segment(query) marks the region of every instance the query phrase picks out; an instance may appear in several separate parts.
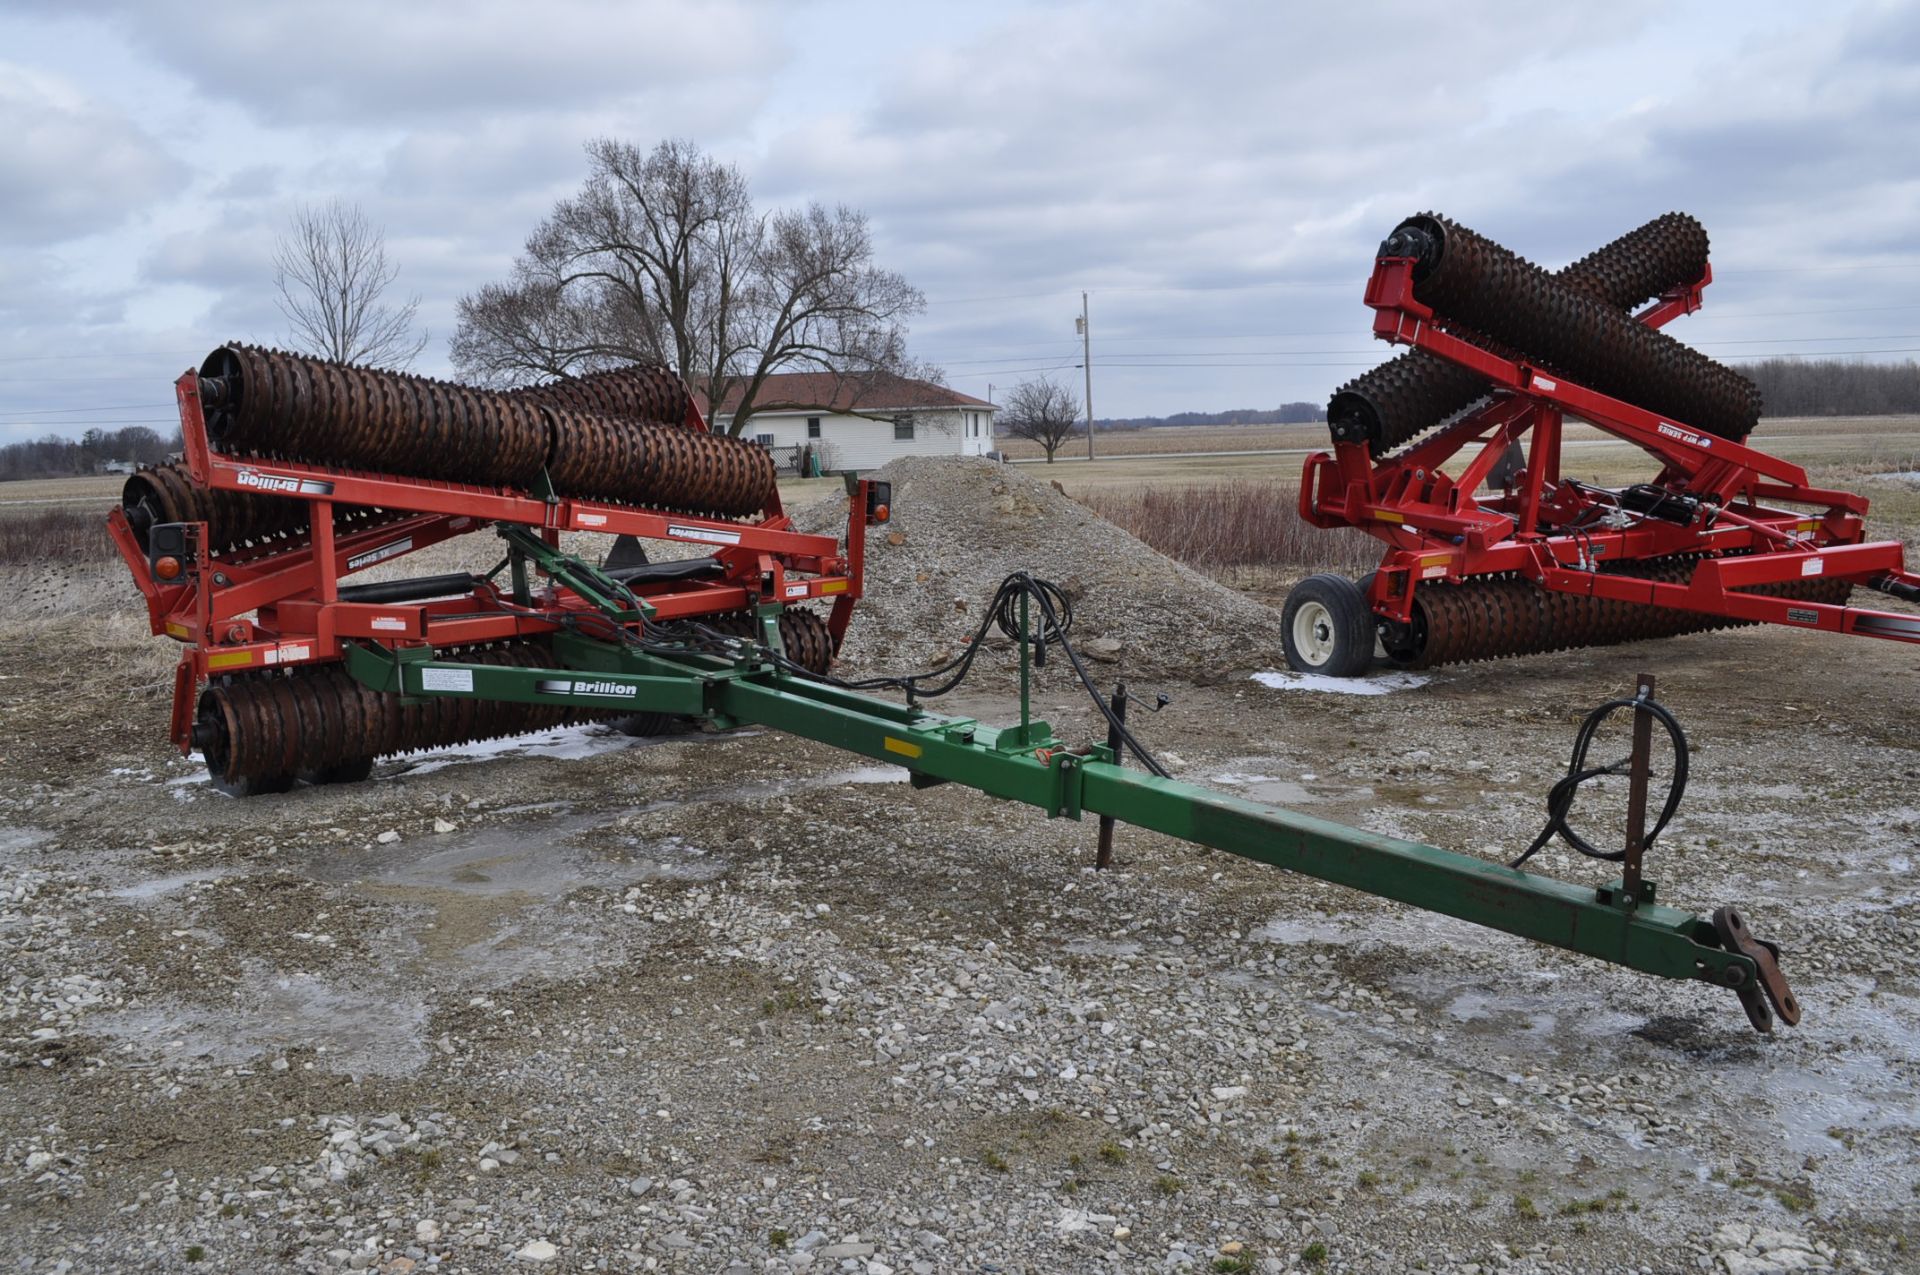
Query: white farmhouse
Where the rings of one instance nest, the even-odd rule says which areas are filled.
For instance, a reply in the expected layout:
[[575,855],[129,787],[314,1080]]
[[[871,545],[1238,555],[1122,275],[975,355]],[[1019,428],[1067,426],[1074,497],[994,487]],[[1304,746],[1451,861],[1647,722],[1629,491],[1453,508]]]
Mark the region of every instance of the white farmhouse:
[[[993,404],[929,382],[890,376],[845,378],[830,374],[796,373],[771,375],[764,382],[743,435],[771,449],[782,472],[800,472],[873,469],[904,455],[982,455],[994,449]],[[718,413],[708,413],[712,428],[722,432],[731,426],[731,414],[724,404]]]

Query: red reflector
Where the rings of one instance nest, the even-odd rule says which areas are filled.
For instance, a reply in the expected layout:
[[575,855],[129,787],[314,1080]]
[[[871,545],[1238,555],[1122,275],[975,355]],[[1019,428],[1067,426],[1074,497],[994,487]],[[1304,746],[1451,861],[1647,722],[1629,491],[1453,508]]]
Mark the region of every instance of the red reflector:
[[156,577],[162,580],[173,580],[181,574],[182,564],[178,558],[171,556],[163,556],[154,561],[153,572]]
[[878,523],[884,523],[888,521],[890,517],[890,509],[888,505],[884,504],[879,504],[874,507],[873,514],[874,521]]

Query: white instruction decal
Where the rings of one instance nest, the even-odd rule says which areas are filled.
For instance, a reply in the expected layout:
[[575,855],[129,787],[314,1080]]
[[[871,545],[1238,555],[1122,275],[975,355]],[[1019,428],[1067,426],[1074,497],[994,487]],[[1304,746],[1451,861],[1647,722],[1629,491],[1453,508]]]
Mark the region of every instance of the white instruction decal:
[[412,537],[406,537],[349,558],[347,563],[348,571],[354,571],[392,558],[409,551],[414,547]]
[[429,667],[421,670],[421,686],[423,691],[460,692],[473,692],[473,673],[466,669],[436,668]]
[[740,533],[709,528],[669,525],[669,536],[674,538],[720,544],[734,545],[740,543]]
[[1824,558],[1813,557],[1808,559],[1802,563],[1801,572],[1802,576],[1812,576],[1824,574]]
[[785,586],[785,597],[790,598],[799,598],[807,596],[810,587],[804,583],[798,583]]
[[376,616],[371,619],[370,626],[373,630],[405,632],[407,625],[404,618],[389,616]]

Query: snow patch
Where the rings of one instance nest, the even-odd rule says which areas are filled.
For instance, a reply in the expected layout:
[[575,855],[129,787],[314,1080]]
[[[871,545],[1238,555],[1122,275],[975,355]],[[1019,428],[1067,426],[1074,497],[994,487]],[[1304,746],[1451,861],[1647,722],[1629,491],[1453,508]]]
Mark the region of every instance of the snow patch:
[[1431,680],[1429,676],[1403,672],[1384,673],[1362,678],[1345,678],[1289,671],[1267,671],[1253,674],[1251,679],[1271,689],[1308,691],[1340,694],[1374,696],[1418,688]]
[[405,767],[405,773],[416,775],[429,774],[453,765],[505,756],[541,757],[567,761],[582,760],[631,747],[646,741],[596,723],[576,726],[549,731],[470,742],[416,754]]

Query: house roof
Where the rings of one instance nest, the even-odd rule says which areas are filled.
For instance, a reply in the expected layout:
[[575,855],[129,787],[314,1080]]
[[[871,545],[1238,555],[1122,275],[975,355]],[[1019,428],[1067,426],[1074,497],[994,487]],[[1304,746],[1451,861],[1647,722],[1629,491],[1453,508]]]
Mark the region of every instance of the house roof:
[[[790,373],[768,375],[756,397],[755,412],[814,410],[880,412],[948,407],[994,407],[985,401],[933,383],[883,373],[860,377],[821,373]],[[742,395],[742,386],[735,384],[717,414],[730,417]],[[698,391],[694,394],[703,414],[709,414],[705,396]]]

